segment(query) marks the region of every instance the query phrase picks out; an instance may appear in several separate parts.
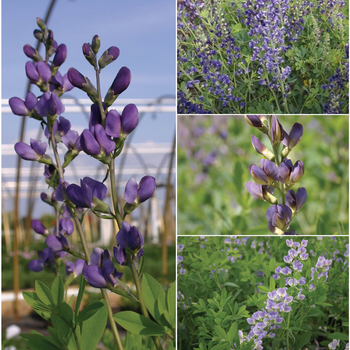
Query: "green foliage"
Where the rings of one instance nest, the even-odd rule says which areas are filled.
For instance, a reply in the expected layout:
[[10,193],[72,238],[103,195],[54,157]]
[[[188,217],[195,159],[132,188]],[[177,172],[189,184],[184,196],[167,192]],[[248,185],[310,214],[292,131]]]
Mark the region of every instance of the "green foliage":
[[[249,333],[251,326],[246,321],[253,313],[266,307],[267,292],[287,286],[289,295],[295,287],[295,293],[299,293],[299,288],[303,287],[304,300],[293,302],[291,312],[282,314],[284,319],[280,330],[274,330],[275,338],[264,338],[264,349],[286,350],[286,336],[288,331],[291,349],[308,349],[316,350],[315,344],[330,339],[322,345],[327,346],[332,339],[341,339],[343,350],[348,339],[349,282],[348,251],[349,238],[345,237],[308,237],[307,251],[310,257],[303,261],[303,271],[294,273],[294,278],[306,277],[306,285],[294,287],[285,284],[284,276],[276,280],[272,278],[278,266],[287,266],[283,259],[290,249],[286,244],[287,237],[231,237],[231,243],[220,237],[179,237],[178,242],[184,245],[183,250],[177,254],[184,258],[178,266],[187,271],[178,275],[177,287],[178,293],[178,347],[182,350],[236,349],[247,350],[252,349],[252,344],[239,344],[238,330],[242,330],[245,335]],[[322,255],[327,259],[332,259],[332,264],[329,269],[327,282],[324,277],[318,279],[318,273],[314,275],[315,290],[309,290],[311,275],[311,268],[316,266],[317,258]],[[293,242],[301,242],[302,238],[295,236]]]
[[[268,147],[268,139],[255,128],[248,125],[242,116],[179,116],[178,121],[178,234],[183,235],[224,235],[233,234],[262,235],[269,234],[265,215],[269,205],[252,197],[245,187],[246,181],[252,181],[248,168],[250,164],[258,165],[261,157],[252,146],[250,137],[253,133]],[[291,154],[293,163],[299,159],[304,162],[305,170],[304,176],[298,185],[307,189],[307,199],[305,205],[293,220],[290,228],[298,234],[319,235],[346,234],[349,228],[348,213],[348,170],[349,158],[348,154],[349,126],[347,116],[278,116],[279,120],[288,133],[296,121],[304,126],[304,135]],[[212,152],[216,152],[215,164],[203,166],[202,159]],[[200,136],[196,136],[201,127],[205,131]],[[221,135],[228,131],[228,135],[225,139]]]

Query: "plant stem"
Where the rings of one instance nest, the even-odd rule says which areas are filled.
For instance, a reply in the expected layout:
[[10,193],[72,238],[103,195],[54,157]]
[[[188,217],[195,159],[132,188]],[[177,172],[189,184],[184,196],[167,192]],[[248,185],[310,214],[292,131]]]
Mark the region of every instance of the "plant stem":
[[122,218],[119,210],[117,194],[116,193],[115,171],[114,160],[113,156],[112,158],[109,165],[110,175],[111,189],[112,201],[113,211],[116,218],[117,219],[118,227],[119,229],[121,226]]
[[[289,331],[290,315],[290,311],[288,315],[287,331],[287,350],[289,350]],[[293,280],[294,282],[294,279]]]
[[[136,287],[138,295],[138,297],[142,313],[145,317],[149,318],[149,315],[143,299],[141,283],[134,261],[130,259],[130,256],[128,256],[128,260],[129,259],[132,272]],[[163,350],[163,349],[157,336],[152,336],[153,341],[155,345],[158,350]]]
[[104,299],[106,303],[108,314],[109,321],[117,344],[118,349],[121,350],[123,349],[123,346],[121,342],[115,321],[113,318],[113,314],[109,300],[107,293],[105,289],[101,289],[101,292]]
[[100,84],[100,80],[99,73],[100,75],[100,70],[97,69],[97,67],[95,67],[96,75],[97,92],[98,94],[98,103],[100,111],[101,117],[102,125],[105,126],[105,115],[102,103],[101,93]]

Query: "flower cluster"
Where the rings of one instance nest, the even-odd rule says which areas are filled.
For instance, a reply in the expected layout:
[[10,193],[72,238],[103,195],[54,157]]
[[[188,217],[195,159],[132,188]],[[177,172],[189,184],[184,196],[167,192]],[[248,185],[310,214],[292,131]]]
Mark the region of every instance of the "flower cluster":
[[[116,110],[109,108],[120,94],[129,87],[131,79],[131,72],[126,66],[120,69],[103,99],[102,100],[99,81],[101,70],[118,58],[120,52],[118,48],[113,46],[106,50],[98,60],[97,55],[101,44],[98,35],[94,36],[91,43],[85,43],[82,48],[83,55],[96,71],[97,88],[75,68],[71,68],[63,76],[59,71],[67,56],[67,47],[63,44],[58,45],[53,38],[53,32],[47,28],[44,22],[38,17],[37,22],[40,29],[34,31],[34,36],[45,45],[46,52],[45,59],[30,45],[24,45],[24,52],[33,62],[28,61],[25,66],[26,74],[31,83],[40,89],[39,97],[29,91],[24,101],[17,97],[10,98],[9,103],[13,113],[22,116],[28,116],[39,120],[44,128],[47,141],[31,140],[29,145],[22,142],[16,143],[15,150],[21,158],[45,164],[44,174],[46,183],[54,190],[51,194],[41,193],[41,199],[55,210],[57,219],[53,231],[38,220],[31,221],[34,231],[46,237],[45,242],[47,246],[42,252],[38,251],[38,258],[29,262],[29,268],[33,271],[40,271],[45,268],[52,270],[59,268],[60,259],[68,253],[79,258],[75,263],[68,261],[66,265],[66,272],[76,277],[82,273],[90,285],[99,288],[114,288],[120,285],[121,274],[114,266],[111,253],[96,247],[90,257],[87,249],[81,226],[83,217],[89,209],[98,217],[116,220],[120,229],[116,236],[117,247],[113,251],[115,260],[122,265],[130,264],[143,255],[144,240],[137,228],[121,221],[142,203],[152,196],[156,187],[155,179],[150,176],[143,177],[138,185],[134,178],[127,182],[124,194],[125,202],[123,219],[119,210],[114,178],[114,160],[122,151],[125,140],[138,124],[138,110],[134,104],[127,104],[121,114]],[[111,177],[113,210],[106,202],[107,188],[104,183],[88,177],[80,179],[80,185],[67,183],[64,179],[65,168],[76,158],[81,151],[107,165]],[[65,108],[60,99],[65,92],[70,91],[74,87],[84,90],[92,102],[88,127],[81,134],[71,129],[71,124],[63,115]],[[74,230],[78,230],[84,250],[83,254],[69,244],[69,237]],[[63,163],[60,159],[57,150],[57,143],[63,143],[67,148]],[[48,143],[53,148],[55,160],[46,154]]]
[[[303,128],[301,124],[297,123],[294,124],[289,135],[283,128],[276,116],[247,115],[245,117],[248,124],[258,129],[269,137],[273,151],[272,153],[256,136],[251,135],[252,144],[255,150],[265,158],[260,160],[260,167],[253,164],[249,166],[249,171],[252,177],[255,182],[248,181],[246,186],[249,193],[254,197],[273,204],[266,212],[266,218],[268,222],[268,228],[272,233],[281,234],[287,234],[291,221],[305,203],[307,195],[305,188],[299,188],[296,192],[290,189],[293,185],[301,180],[304,174],[304,164],[300,159],[293,165],[292,161],[287,157],[293,149],[301,140],[303,133]],[[278,199],[273,195],[276,188],[281,194],[281,203],[278,205]],[[294,234],[294,231],[290,231],[289,234]],[[283,146],[279,152],[281,143]]]

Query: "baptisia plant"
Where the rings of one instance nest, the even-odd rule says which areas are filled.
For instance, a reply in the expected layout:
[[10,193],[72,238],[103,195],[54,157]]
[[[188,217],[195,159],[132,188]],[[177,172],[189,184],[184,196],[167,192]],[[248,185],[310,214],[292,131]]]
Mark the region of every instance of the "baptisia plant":
[[[126,346],[130,349],[142,343],[142,335],[152,336],[155,347],[159,350],[168,345],[161,343],[159,335],[171,343],[174,339],[175,319],[175,284],[165,293],[161,285],[151,276],[143,273],[144,263],[144,238],[137,228],[126,221],[126,216],[152,196],[156,188],[156,179],[145,175],[137,185],[136,179],[130,179],[126,186],[124,196],[126,203],[122,211],[117,197],[115,179],[115,158],[121,154],[126,138],[138,125],[138,110],[134,104],[127,105],[121,113],[110,108],[114,101],[130,85],[131,73],[127,67],[122,66],[103,99],[100,84],[100,76],[102,69],[117,59],[120,52],[116,46],[109,47],[98,59],[100,39],[96,34],[90,43],[83,44],[82,53],[95,70],[96,86],[76,69],[71,67],[64,76],[59,71],[67,56],[67,49],[64,44],[58,45],[51,31],[39,17],[37,23],[40,29],[34,30],[34,36],[45,46],[45,53],[43,57],[29,45],[25,45],[24,53],[34,61],[26,63],[26,74],[32,85],[36,85],[40,91],[37,95],[29,91],[24,101],[17,97],[10,98],[9,103],[14,114],[39,120],[48,141],[31,140],[30,145],[20,142],[15,145],[15,150],[21,158],[45,164],[44,173],[45,181],[52,190],[51,194],[42,193],[40,198],[54,209],[57,221],[53,228],[47,227],[39,220],[32,220],[32,226],[35,232],[45,237],[46,248],[38,253],[38,258],[29,262],[29,269],[36,272],[44,270],[55,272],[57,276],[50,289],[43,283],[37,280],[35,292],[24,292],[24,298],[38,313],[54,326],[48,330],[50,335],[45,337],[36,333],[21,335],[31,349],[95,349],[105,329],[108,317],[114,338],[110,346],[121,350],[124,346],[117,329],[116,322],[128,331]],[[119,230],[116,234],[116,246],[111,254],[109,250],[97,247],[90,253],[83,227],[83,217],[89,211],[103,219],[114,220]],[[84,90],[92,102],[88,127],[80,134],[72,129],[69,120],[62,116],[65,108],[60,98],[74,87]],[[102,182],[89,177],[82,178],[79,185],[66,182],[64,172],[81,152],[93,157],[106,166],[108,170],[106,177]],[[106,289],[138,302],[143,315],[130,311],[125,311],[113,315]],[[103,300],[92,302],[80,312],[79,310],[86,282],[92,287],[100,288]],[[75,310],[71,309],[71,301],[66,300],[64,291],[74,279],[82,275]],[[115,263],[131,268],[137,294],[131,292],[130,286],[121,280],[123,273],[116,268]],[[69,256],[79,259],[66,261],[66,278],[64,283],[59,275],[60,265]],[[81,246],[74,246],[69,239],[75,229],[79,235]],[[57,149],[57,143],[63,143],[67,149],[62,161]],[[104,182],[109,176],[111,207],[106,201],[108,189]],[[48,145],[52,148],[54,159],[47,155]],[[150,313],[155,321],[150,320]]]
[[[254,181],[247,182],[246,187],[249,193],[256,198],[272,204],[268,209],[266,213],[266,218],[268,222],[268,227],[271,232],[279,235],[286,234],[295,234],[293,230],[289,231],[290,223],[295,216],[305,203],[307,197],[306,188],[300,187],[296,192],[291,188],[302,179],[304,172],[304,163],[300,160],[293,163],[288,157],[295,147],[301,140],[303,133],[303,126],[296,122],[288,134],[281,125],[276,116],[246,115],[245,118],[248,124],[256,128],[268,137],[271,144],[272,151],[267,148],[257,137],[251,135],[252,144],[255,150],[265,158],[260,160],[260,167],[253,164],[249,166],[249,171]],[[275,190],[277,190],[280,196],[280,201],[279,201]]]

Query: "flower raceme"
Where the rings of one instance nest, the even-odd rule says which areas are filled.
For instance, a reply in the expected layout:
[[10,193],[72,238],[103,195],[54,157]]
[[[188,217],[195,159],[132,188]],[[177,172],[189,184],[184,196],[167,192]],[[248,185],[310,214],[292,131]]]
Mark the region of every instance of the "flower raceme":
[[[289,134],[286,132],[276,116],[249,115],[244,117],[249,125],[259,130],[269,138],[273,151],[272,153],[256,136],[251,135],[251,141],[254,149],[265,158],[260,160],[260,167],[253,164],[249,165],[249,171],[255,183],[249,181],[246,185],[248,192],[254,197],[273,204],[274,205],[267,210],[266,217],[268,221],[268,227],[271,232],[278,234],[295,234],[293,230],[287,233],[291,221],[305,203],[307,196],[305,188],[299,188],[297,192],[290,189],[293,185],[302,180],[304,173],[304,164],[300,159],[293,165],[292,161],[287,158],[289,154],[300,141],[303,134],[303,128],[301,124],[295,122]],[[281,204],[278,204],[278,200],[273,193],[276,188],[281,194]],[[283,147],[279,147],[282,143]]]

